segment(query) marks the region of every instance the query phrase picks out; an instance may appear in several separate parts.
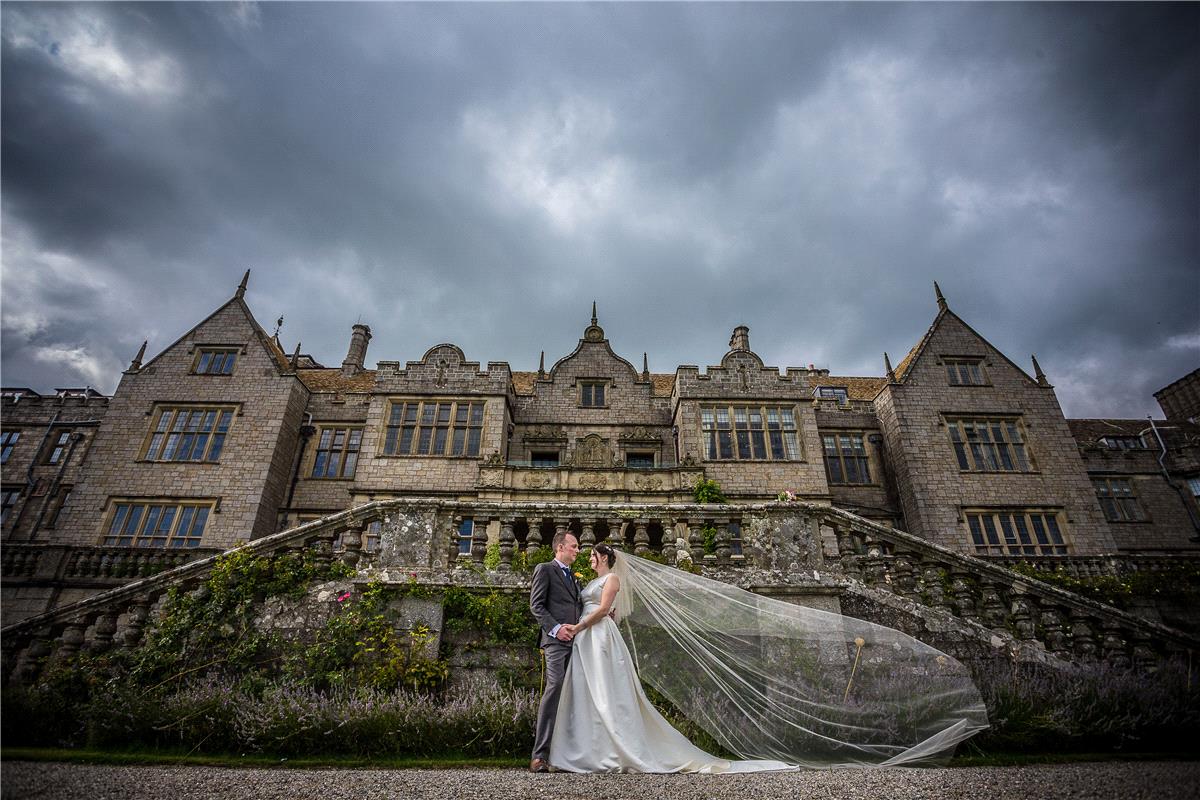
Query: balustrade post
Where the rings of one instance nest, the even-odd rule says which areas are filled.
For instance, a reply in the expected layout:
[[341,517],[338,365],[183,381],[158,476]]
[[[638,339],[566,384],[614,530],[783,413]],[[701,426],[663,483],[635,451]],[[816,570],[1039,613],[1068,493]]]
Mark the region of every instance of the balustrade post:
[[729,521],[725,519],[719,519],[715,521],[716,527],[715,546],[717,563],[722,566],[728,566],[731,561],[732,548],[730,542]]
[[579,541],[581,548],[591,548],[596,544],[594,532],[594,527],[596,520],[591,518],[586,518],[581,521],[581,537]]
[[1105,661],[1117,668],[1125,668],[1129,666],[1129,660],[1119,626],[1116,622],[1104,622],[1102,628],[1103,654]]
[[513,555],[516,543],[514,529],[515,520],[511,518],[503,518],[501,522],[500,539],[500,563],[498,568],[500,572],[511,572]]
[[490,523],[490,517],[476,517],[473,518],[471,549],[471,560],[477,564],[482,564],[485,558],[488,544],[488,527]]
[[844,573],[850,578],[862,579],[862,571],[860,565],[853,535],[849,528],[841,524],[831,522],[839,550],[839,559]]
[[685,518],[684,522],[688,532],[687,537],[689,548],[689,554],[694,564],[703,560],[704,552],[703,519]]
[[982,582],[980,593],[982,609],[980,615],[982,624],[994,630],[1002,630],[1006,628],[1007,612],[1000,594],[1000,587],[989,579]]
[[669,564],[674,564],[676,559],[677,546],[676,539],[676,533],[674,524],[669,518],[660,520],[662,531],[661,554]]
[[146,623],[153,600],[149,595],[141,595],[136,598],[128,608],[126,624],[120,637],[125,648],[134,649],[141,641]]
[[93,632],[93,637],[89,650],[96,653],[103,653],[112,647],[113,638],[117,628],[117,615],[110,611],[105,611],[96,616]]
[[892,571],[894,575],[892,590],[898,595],[907,599],[912,599],[916,593],[916,582],[913,563],[913,554],[908,551],[897,551],[892,561]]
[[1089,615],[1084,609],[1072,608],[1070,612],[1072,636],[1075,654],[1081,662],[1088,663],[1096,660],[1098,651],[1093,628],[1089,621]]
[[351,528],[347,528],[341,532],[344,549],[342,560],[347,566],[356,569],[360,560],[362,552],[362,535],[361,530]]
[[952,614],[953,612],[947,599],[944,583],[945,573],[944,569],[934,562],[926,562],[923,568],[922,577],[928,605],[935,609]]
[[1060,608],[1052,604],[1045,604],[1042,609],[1041,622],[1047,649],[1053,654],[1063,659],[1070,659],[1071,653],[1068,643],[1068,638]]
[[634,523],[635,527],[634,542],[634,555],[643,556],[650,552],[648,530],[648,520],[644,519],[637,519]]
[[1036,615],[1037,611],[1036,602],[1033,597],[1025,594],[1017,588],[1012,598],[1011,611],[1014,629],[1018,638],[1027,642],[1037,642],[1036,631]]
[[337,534],[331,530],[325,530],[315,536],[311,542],[314,553],[314,561],[320,572],[327,572],[333,559],[334,542]]
[[625,550],[625,543],[622,529],[624,520],[620,517],[609,520],[609,528],[608,543],[612,546],[618,549]]
[[67,622],[59,639],[60,643],[57,656],[64,661],[72,658],[80,651],[85,639],[86,623],[83,619],[76,617]]
[[955,610],[958,616],[969,621],[978,621],[979,617],[971,584],[969,578],[969,574],[964,569],[955,567],[951,571],[951,593]]
[[1134,633],[1135,637],[1133,647],[1133,662],[1136,669],[1140,672],[1146,674],[1156,672],[1158,668],[1158,659],[1152,647],[1149,635],[1140,629]]
[[527,534],[525,542],[525,548],[526,552],[539,548],[542,544],[541,526],[542,522],[541,518],[527,518]]
[[876,588],[889,588],[887,577],[887,569],[883,555],[884,551],[883,544],[871,537],[867,537],[865,541],[866,550],[864,576],[864,582]]
[[46,658],[52,651],[50,629],[44,628],[35,632],[28,645],[20,652],[14,671],[14,675],[18,683],[27,685],[33,683],[40,672]]

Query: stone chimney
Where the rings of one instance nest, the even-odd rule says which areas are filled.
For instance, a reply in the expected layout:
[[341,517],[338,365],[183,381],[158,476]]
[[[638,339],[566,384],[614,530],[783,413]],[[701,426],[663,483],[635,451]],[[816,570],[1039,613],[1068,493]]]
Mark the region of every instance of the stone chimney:
[[350,343],[347,355],[342,364],[342,372],[344,376],[351,377],[363,371],[368,344],[371,337],[371,332],[369,326],[362,324],[355,324],[352,328]]
[[729,346],[731,351],[750,351],[749,338],[749,327],[742,325],[735,328],[730,338]]

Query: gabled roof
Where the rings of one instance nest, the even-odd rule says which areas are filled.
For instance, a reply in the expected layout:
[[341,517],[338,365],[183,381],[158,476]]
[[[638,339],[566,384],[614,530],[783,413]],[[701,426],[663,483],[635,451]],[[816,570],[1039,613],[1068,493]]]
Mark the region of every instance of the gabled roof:
[[278,369],[282,372],[292,372],[288,357],[276,342],[265,331],[257,321],[242,297],[240,288],[238,293],[228,301],[220,306],[202,320],[191,327],[173,342],[141,366],[143,370],[161,358],[163,354],[172,349],[186,339],[196,330],[205,324],[230,306],[235,304],[242,311],[249,322],[255,335],[271,357]]
[[1025,370],[1015,363],[983,336],[947,307],[942,307],[931,325],[921,339],[908,353],[894,369],[897,382],[903,384],[906,380],[917,360],[921,357],[936,331],[950,316],[986,345],[1029,381],[1036,384],[1036,380]]

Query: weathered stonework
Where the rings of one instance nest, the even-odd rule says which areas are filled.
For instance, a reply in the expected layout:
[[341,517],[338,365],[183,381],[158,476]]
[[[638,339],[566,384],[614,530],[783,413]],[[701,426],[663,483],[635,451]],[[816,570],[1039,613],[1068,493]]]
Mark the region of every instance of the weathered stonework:
[[[198,550],[182,549],[189,559],[381,499],[431,498],[468,503],[585,504],[597,510],[572,523],[577,534],[606,532],[635,548],[660,547],[678,538],[679,520],[624,520],[604,511],[604,503],[688,504],[698,479],[716,480],[735,507],[773,499],[780,493],[858,515],[964,553],[974,553],[964,509],[1044,509],[1058,516],[1067,542],[1066,559],[1125,553],[1158,554],[1200,553],[1200,509],[1187,481],[1200,478],[1200,430],[1189,419],[1169,419],[1161,433],[1169,458],[1160,466],[1157,439],[1139,452],[1109,450],[1076,424],[1138,421],[1066,420],[1044,374],[1027,375],[941,303],[940,312],[926,336],[894,372],[878,377],[837,377],[818,367],[770,367],[750,348],[749,329],[739,326],[718,364],[652,374],[615,353],[595,317],[572,352],[536,372],[515,372],[505,362],[473,362],[454,344],[436,344],[415,361],[381,361],[373,371],[364,366],[371,330],[356,324],[342,366],[328,369],[300,352],[290,355],[253,320],[241,286],[234,297],[147,362],[139,352],[111,399],[77,389],[46,398],[30,390],[4,389],[3,430],[21,432],[4,466],[4,619],[8,622],[175,564],[102,548],[116,502],[207,503],[212,508]],[[402,455],[385,453],[390,404],[406,401],[478,401],[484,409],[478,451],[470,455]],[[795,418],[798,451],[794,458],[712,458],[706,446],[701,414],[705,407],[789,409]],[[179,405],[231,407],[235,412],[223,452],[214,463],[145,460],[156,408]],[[973,472],[959,469],[945,420],[973,416],[1019,418],[1035,468],[1028,471]],[[438,517],[439,528],[386,521],[362,543],[382,548],[377,570],[452,570],[459,559],[452,521]],[[769,555],[771,570],[819,568],[821,555],[839,551],[828,527],[784,537]],[[505,523],[512,527],[513,547],[550,542],[561,511],[476,521],[490,543],[501,543]],[[830,482],[822,436],[860,436],[869,480]],[[355,469],[329,476],[315,474],[323,430],[360,431]],[[1127,476],[1146,519],[1109,522],[1098,502],[1096,478]],[[983,385],[949,385],[944,358],[977,357],[987,378]],[[216,347],[236,352],[231,374],[195,374],[199,349]],[[69,452],[60,464],[46,464],[47,431],[72,430]],[[1172,409],[1188,409],[1194,380],[1182,380],[1163,396]],[[744,523],[740,546],[757,557],[755,522]]]

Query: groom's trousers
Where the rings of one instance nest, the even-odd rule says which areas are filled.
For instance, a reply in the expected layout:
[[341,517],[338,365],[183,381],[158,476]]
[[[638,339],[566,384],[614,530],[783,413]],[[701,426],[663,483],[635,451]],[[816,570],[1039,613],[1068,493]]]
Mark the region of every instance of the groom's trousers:
[[570,644],[554,641],[544,646],[545,668],[545,685],[538,713],[534,746],[531,758],[549,760],[550,748],[559,701],[567,666],[573,649]]

